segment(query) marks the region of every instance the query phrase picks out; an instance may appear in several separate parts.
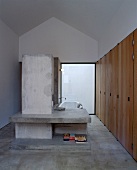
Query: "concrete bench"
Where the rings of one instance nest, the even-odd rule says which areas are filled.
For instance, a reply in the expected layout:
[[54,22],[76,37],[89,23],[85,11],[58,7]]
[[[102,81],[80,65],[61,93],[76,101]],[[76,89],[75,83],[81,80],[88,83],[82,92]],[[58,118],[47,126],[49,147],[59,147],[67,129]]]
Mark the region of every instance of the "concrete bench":
[[[86,133],[87,127],[87,123],[89,123],[91,122],[91,118],[85,109],[67,109],[64,111],[53,111],[53,113],[51,114],[23,114],[19,113],[14,115],[10,117],[10,121],[15,123],[16,129],[16,138],[29,138],[29,134],[31,133],[31,138],[36,138],[34,137],[41,138],[44,136],[48,136],[51,134],[48,134],[48,130],[44,131],[45,127],[47,129],[50,127],[47,126],[52,124],[52,130],[55,133],[61,133],[59,134],[68,133]],[[33,135],[34,131],[36,133]],[[52,136],[48,137],[51,138],[52,138]],[[43,126],[44,123],[44,128]],[[49,130],[50,131],[51,129],[49,129]],[[44,134],[47,133],[46,135]]]

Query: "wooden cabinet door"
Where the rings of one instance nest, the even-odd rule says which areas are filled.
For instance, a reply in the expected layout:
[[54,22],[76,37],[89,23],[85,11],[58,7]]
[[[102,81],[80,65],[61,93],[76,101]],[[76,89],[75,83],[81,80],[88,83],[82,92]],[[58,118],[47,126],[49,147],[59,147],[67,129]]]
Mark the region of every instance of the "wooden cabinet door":
[[118,72],[119,74],[118,78],[119,82],[118,89],[119,93],[118,112],[118,132],[117,130],[118,139],[127,150],[132,155],[133,131],[132,132],[133,120],[132,122],[133,116],[133,58],[132,60],[133,48],[132,43],[133,37],[133,33],[126,38],[118,45],[118,52],[119,68]]
[[105,56],[100,60],[101,62],[101,80],[100,84],[101,92],[101,105],[100,109],[101,107],[100,112],[101,116],[100,114],[101,120],[105,126],[105,119],[106,105],[105,106],[106,102],[106,97],[105,99],[106,89],[105,85],[106,81],[106,60]]
[[134,32],[134,110],[133,125],[133,156],[136,161],[137,161],[137,28]]
[[101,60],[97,61],[96,66],[96,114],[100,120],[100,61]]
[[112,83],[112,63],[111,50],[106,56],[106,109],[105,122],[106,126],[110,131],[110,118],[111,112],[112,110],[111,111],[112,103],[112,99],[111,101],[112,97],[111,89]]
[[111,67],[112,71],[111,78],[111,96],[112,94],[111,101],[111,105],[110,120],[110,130],[117,139],[117,122],[118,106],[118,96],[119,98],[118,93],[118,47],[116,46],[111,52]]

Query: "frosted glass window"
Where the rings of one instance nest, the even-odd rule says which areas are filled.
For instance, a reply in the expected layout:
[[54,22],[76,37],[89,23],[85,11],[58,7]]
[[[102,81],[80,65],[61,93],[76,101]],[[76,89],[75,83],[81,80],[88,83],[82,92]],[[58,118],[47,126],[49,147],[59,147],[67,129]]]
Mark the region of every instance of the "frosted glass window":
[[[95,92],[95,64],[62,64],[62,98],[63,96],[62,101],[77,101],[81,103],[86,110],[87,110],[89,114],[94,114],[94,110]],[[66,100],[65,99],[66,97]]]

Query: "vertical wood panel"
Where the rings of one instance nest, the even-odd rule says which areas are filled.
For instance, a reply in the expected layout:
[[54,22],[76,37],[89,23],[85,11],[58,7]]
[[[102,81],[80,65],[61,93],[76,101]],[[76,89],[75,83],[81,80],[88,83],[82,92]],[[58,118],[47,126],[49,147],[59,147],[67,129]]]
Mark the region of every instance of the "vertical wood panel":
[[127,67],[126,65],[127,73],[126,77],[127,85],[126,96],[127,102],[126,107],[127,105],[126,110],[127,110],[126,115],[126,127],[125,131],[126,135],[125,135],[127,140],[126,141],[125,146],[131,155],[133,154],[132,146],[133,140],[133,61],[132,57],[133,53],[133,47],[132,43],[133,37],[133,33],[129,35],[126,40],[126,47]]
[[99,118],[100,120],[100,59],[96,64],[96,114]]
[[54,105],[59,103],[59,95],[60,81],[59,75],[60,73],[59,74],[60,70],[59,72],[60,68],[60,62],[58,57],[54,57],[54,96],[53,103]]
[[111,78],[111,83],[110,88],[111,96],[111,100],[110,115],[109,119],[110,123],[109,129],[110,128],[109,130],[112,132],[113,136],[114,134],[115,120],[114,121],[115,116],[114,118],[115,111],[114,113],[115,106],[114,103],[115,105],[114,101],[115,89],[115,82],[114,77],[115,79],[114,75],[115,76],[114,62],[115,58],[114,54],[114,50],[113,48],[110,52],[111,60],[111,71],[112,69]]
[[111,78],[112,70],[111,68],[112,66],[111,56],[111,52],[109,52],[106,56],[106,109],[105,122],[106,126],[110,131],[110,123],[109,123],[111,111],[111,100],[112,96],[111,91],[111,86],[112,82],[111,84],[112,80],[111,81],[112,77]]
[[101,121],[101,58],[99,61],[99,80],[100,78],[99,83],[99,103],[100,101],[99,105],[100,109],[99,107],[99,117]]
[[101,115],[99,116],[101,116],[101,120],[103,123],[104,125],[105,123],[105,117],[106,105],[105,107],[106,101],[106,96],[105,98],[106,90],[105,84],[106,82],[106,70],[105,72],[106,68],[105,66],[106,60],[105,55],[101,60],[101,85],[100,83],[101,87],[100,85],[101,91],[101,110],[100,111]]
[[[133,34],[130,34],[129,36],[122,41],[119,45],[118,50],[119,68],[119,95],[118,114],[118,138],[119,140],[122,144],[128,151],[131,155],[132,153],[132,126],[133,108],[133,62],[132,58],[133,48],[132,44]],[[129,98],[129,102],[128,100]]]
[[118,59],[118,44],[115,48],[115,57],[116,55],[115,62],[115,71],[116,69],[115,74],[115,88],[116,86],[115,91],[116,105],[116,112],[115,119],[116,117],[115,124],[115,136],[117,139],[118,135],[118,109],[119,95],[118,86],[119,88],[119,78],[118,77],[119,69],[118,64],[119,66]]
[[117,122],[118,106],[118,48],[117,46],[111,51],[112,55],[111,54],[112,58],[112,84],[111,89],[112,97],[111,101],[112,99],[112,105],[110,116],[110,130],[117,139]]
[[102,62],[103,58],[101,58],[100,61],[100,119],[102,122],[102,107],[103,103],[102,100],[103,100],[102,96],[103,90],[102,85],[103,79],[102,74],[103,70],[102,72],[103,66],[102,67],[103,63],[102,64],[103,60]]
[[122,41],[118,46],[118,69],[119,67],[118,72],[118,76],[119,74],[118,79],[119,83],[118,87],[119,95],[118,110],[118,127],[117,132],[118,130],[117,136],[118,134],[118,139],[121,143],[122,142],[123,134],[122,135],[123,125],[123,116],[122,118],[123,114],[122,116],[123,110],[123,95],[122,86],[124,89],[123,84],[123,70],[124,66],[123,68],[122,55]]
[[134,33],[134,110],[133,125],[133,156],[136,161],[137,161],[137,30],[135,30]]

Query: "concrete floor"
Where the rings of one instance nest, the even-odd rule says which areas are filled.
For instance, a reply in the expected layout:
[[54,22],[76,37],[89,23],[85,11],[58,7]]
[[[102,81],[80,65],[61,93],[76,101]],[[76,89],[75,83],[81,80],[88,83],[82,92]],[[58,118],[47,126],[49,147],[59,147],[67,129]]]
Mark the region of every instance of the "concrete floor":
[[48,149],[40,150],[18,150],[10,149],[11,143],[14,138],[14,125],[10,124],[4,128],[0,130],[0,170],[91,170],[137,170],[137,163],[133,159],[121,145],[106,128],[99,120],[96,116],[92,116],[92,123],[88,125],[88,133],[89,137],[88,140],[88,144],[84,144],[70,145],[72,146],[66,144],[63,148],[61,143],[60,147],[57,141],[57,146],[54,142],[54,148],[57,148],[52,150],[52,148]]

